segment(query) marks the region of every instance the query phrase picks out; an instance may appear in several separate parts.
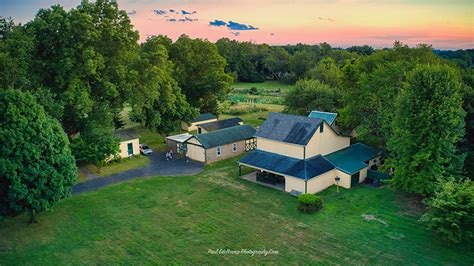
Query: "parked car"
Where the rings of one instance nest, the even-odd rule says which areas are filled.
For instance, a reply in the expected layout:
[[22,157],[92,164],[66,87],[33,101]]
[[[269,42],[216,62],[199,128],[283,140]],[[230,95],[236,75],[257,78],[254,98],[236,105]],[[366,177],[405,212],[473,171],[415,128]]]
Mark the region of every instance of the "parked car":
[[139,146],[140,152],[144,155],[148,155],[154,152],[152,150],[148,145],[144,144],[140,144]]

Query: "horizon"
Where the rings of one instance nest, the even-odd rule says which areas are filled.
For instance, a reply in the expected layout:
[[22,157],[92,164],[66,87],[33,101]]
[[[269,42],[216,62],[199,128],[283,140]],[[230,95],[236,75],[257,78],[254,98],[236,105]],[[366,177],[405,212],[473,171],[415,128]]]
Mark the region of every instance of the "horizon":
[[[404,0],[390,1],[314,0],[298,0],[291,3],[282,0],[270,1],[231,0],[224,3],[214,0],[179,1],[173,0],[162,1],[146,0],[123,0],[118,2],[119,8],[127,12],[134,27],[140,34],[140,42],[153,35],[166,35],[175,41],[180,35],[185,34],[193,38],[202,38],[214,42],[221,38],[227,38],[239,41],[247,41],[272,45],[292,45],[300,43],[312,45],[326,42],[333,47],[344,48],[361,45],[367,45],[377,48],[391,48],[395,40],[411,46],[422,43],[431,45],[436,50],[453,50],[474,48],[474,2],[463,0],[458,0],[447,3],[443,1],[412,1]],[[35,1],[31,0],[21,1],[5,0],[0,7],[0,16],[12,18],[15,22],[24,24],[32,20],[40,8],[48,8],[57,3],[68,10],[79,5],[81,1],[67,0],[60,1],[46,0]]]

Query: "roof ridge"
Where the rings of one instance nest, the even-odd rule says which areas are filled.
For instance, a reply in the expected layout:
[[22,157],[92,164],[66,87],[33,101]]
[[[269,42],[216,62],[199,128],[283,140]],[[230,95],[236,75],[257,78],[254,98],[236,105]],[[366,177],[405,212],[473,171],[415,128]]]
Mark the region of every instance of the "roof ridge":
[[333,114],[338,115],[338,113],[330,112],[321,111],[317,110],[313,110],[310,112],[317,112],[322,113]]

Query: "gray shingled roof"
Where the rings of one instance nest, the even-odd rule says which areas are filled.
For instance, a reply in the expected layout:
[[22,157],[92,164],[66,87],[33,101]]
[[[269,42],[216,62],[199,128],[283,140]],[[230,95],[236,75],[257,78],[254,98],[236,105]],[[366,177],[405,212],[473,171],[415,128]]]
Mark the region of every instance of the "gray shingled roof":
[[200,116],[192,120],[193,123],[203,121],[214,119],[218,119],[217,118],[214,114],[208,113],[203,113],[205,114],[200,114]]
[[263,125],[259,127],[257,134],[254,136],[300,145],[306,145],[320,125],[324,121],[321,119],[302,116],[277,113],[270,113],[268,118]]
[[241,118],[237,117],[232,117],[234,118],[223,119],[225,120],[220,120],[212,122],[205,123],[203,124],[199,124],[199,126],[209,132],[221,129],[239,125],[243,122]]
[[333,164],[321,155],[319,155],[303,160],[285,156],[260,150],[254,150],[238,161],[241,163],[249,166],[266,170],[307,180],[320,175],[335,168]]
[[218,130],[202,134],[199,134],[194,136],[201,144],[206,149],[223,145],[237,142],[243,140],[252,138],[256,132],[255,128],[249,125],[241,125]]
[[114,133],[120,140],[121,141],[125,141],[139,138],[139,134],[137,130],[133,128],[126,128],[128,129],[123,129],[115,131]]

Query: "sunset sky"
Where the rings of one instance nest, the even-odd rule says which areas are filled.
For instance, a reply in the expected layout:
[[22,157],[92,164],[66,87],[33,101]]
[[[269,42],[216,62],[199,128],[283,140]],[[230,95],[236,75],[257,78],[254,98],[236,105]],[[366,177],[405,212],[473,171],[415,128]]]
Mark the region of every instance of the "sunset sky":
[[[211,0],[170,0],[166,1],[150,0],[118,0],[120,8],[127,11],[135,27],[139,31],[142,42],[150,35],[165,34],[174,39],[183,33],[193,37],[206,38],[213,41],[223,37],[260,43],[277,44],[288,44],[303,43],[314,44],[326,41],[333,46],[342,47],[367,44],[376,47],[390,47],[396,39],[410,45],[421,43],[427,43],[438,49],[451,49],[474,48],[474,0],[434,0],[430,1],[416,0],[360,0],[227,0],[223,1]],[[32,19],[39,8],[46,8],[56,3],[63,5],[68,9],[77,6],[81,1],[65,0],[0,0],[0,16],[11,17],[16,21],[24,23]]]

